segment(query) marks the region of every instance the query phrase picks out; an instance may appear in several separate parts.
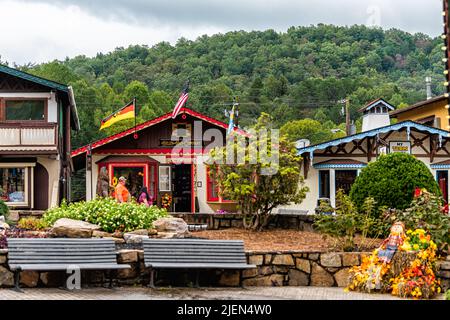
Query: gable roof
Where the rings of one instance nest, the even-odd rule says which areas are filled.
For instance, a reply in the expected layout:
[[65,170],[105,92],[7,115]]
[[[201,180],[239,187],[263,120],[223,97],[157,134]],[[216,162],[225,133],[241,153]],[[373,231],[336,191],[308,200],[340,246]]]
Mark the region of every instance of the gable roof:
[[441,101],[445,101],[448,99],[445,95],[441,95],[430,99],[428,100],[422,101],[407,107],[395,110],[390,112],[390,116],[395,118],[397,115],[406,112],[423,107],[425,107],[429,105],[430,104]]
[[11,68],[7,66],[3,65],[0,64],[0,72],[5,73],[14,77],[16,77],[36,83],[49,88],[61,91],[68,93],[70,88],[66,85],[55,82],[50,80],[21,71],[17,69]]
[[438,135],[442,139],[449,136],[450,132],[421,124],[413,121],[408,120],[399,123],[383,127],[378,128],[352,135],[318,144],[304,148],[298,149],[298,154],[301,155],[307,153],[312,153],[317,150],[323,150],[329,147],[351,142],[355,140],[359,140],[363,139],[367,137],[372,137],[377,135],[381,133],[386,133],[392,131],[397,131],[406,128],[408,131],[412,128],[416,130]]
[[80,129],[78,114],[73,91],[72,87],[62,84],[37,76],[30,74],[26,72],[3,65],[0,64],[0,73],[2,73],[41,85],[51,89],[59,91],[66,95],[71,109],[72,119],[71,119],[73,129],[77,131]]
[[378,105],[381,104],[385,106],[390,110],[395,110],[395,108],[390,104],[383,99],[381,98],[379,98],[369,103],[365,106],[359,109],[359,112],[363,112],[367,110],[369,110]]
[[[93,150],[109,143],[130,135],[147,128],[155,125],[172,118],[172,111],[161,116],[147,121],[129,129],[125,130],[121,132],[110,136],[96,141],[72,151],[71,156],[74,157],[84,153],[88,151],[89,147]],[[180,114],[184,113],[204,121],[223,128],[224,129],[228,129],[228,124],[212,118],[191,109],[184,107],[180,110]],[[246,132],[238,128],[234,128],[234,131],[240,134],[246,135]]]

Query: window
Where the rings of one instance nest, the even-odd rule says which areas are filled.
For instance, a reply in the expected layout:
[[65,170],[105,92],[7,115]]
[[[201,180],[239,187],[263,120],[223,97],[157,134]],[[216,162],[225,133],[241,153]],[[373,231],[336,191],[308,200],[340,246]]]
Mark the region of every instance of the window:
[[171,190],[171,167],[169,166],[160,166],[159,169],[159,191],[166,192],[170,192]]
[[330,198],[330,173],[327,169],[326,171],[319,171],[319,198]]
[[28,186],[27,175],[27,168],[0,168],[0,199],[7,203],[9,205],[28,205],[27,196],[27,190]]
[[173,123],[172,126],[172,136],[175,137],[190,137],[191,135],[192,129],[192,125],[188,123]]
[[5,100],[5,120],[10,121],[46,121],[46,100]]
[[355,181],[357,177],[357,170],[336,170],[335,173],[335,180],[336,192],[337,192],[341,189],[348,195],[352,186]]

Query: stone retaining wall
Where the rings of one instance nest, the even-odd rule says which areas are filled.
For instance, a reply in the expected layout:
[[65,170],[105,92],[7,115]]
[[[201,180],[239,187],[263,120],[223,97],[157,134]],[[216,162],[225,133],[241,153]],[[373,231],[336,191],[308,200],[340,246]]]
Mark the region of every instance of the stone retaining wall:
[[369,253],[328,253],[312,252],[308,253],[290,252],[253,252],[247,254],[249,263],[257,265],[257,269],[247,270],[243,272],[243,284],[249,286],[308,286],[331,287],[335,286],[344,287],[348,285],[349,269],[353,266],[361,264],[361,255],[366,255]]
[[[237,271],[209,270],[200,272],[200,286],[238,286],[241,279],[244,286],[289,286],[344,287],[348,285],[349,268],[361,264],[361,258],[370,253],[344,253],[296,252],[247,252],[247,262],[258,267],[241,272]],[[118,263],[126,263],[131,265],[132,269],[119,270],[114,277],[114,283],[121,286],[136,285],[147,285],[149,278],[148,270],[144,267],[143,250],[118,250]],[[63,272],[42,272],[28,271],[21,274],[21,285],[25,287],[59,287],[64,285],[64,279],[68,276]],[[195,277],[195,270],[185,272],[169,270],[158,271],[156,285],[161,286],[193,286]],[[82,273],[82,286],[102,286],[108,284],[108,271],[87,271]],[[13,287],[13,273],[8,269],[7,260],[7,249],[0,250],[0,287]],[[450,282],[450,262],[440,262],[441,270],[438,274],[443,281],[444,290]]]

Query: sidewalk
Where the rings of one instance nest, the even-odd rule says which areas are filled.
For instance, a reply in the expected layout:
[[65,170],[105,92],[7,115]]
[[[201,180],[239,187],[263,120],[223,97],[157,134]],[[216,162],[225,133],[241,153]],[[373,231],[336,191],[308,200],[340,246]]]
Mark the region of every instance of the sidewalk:
[[[396,297],[386,294],[368,294],[352,292],[346,292],[341,288],[296,287],[251,287],[243,289],[239,288],[203,288],[199,289],[187,288],[159,288],[155,290],[144,288],[133,288],[128,287],[112,289],[93,288],[71,291],[56,289],[43,288],[35,289],[24,289],[24,293],[19,293],[9,289],[0,289],[0,300],[113,300],[178,300],[182,299],[191,300],[217,300],[276,300],[280,299],[295,300],[396,300]],[[441,294],[437,299],[442,300],[445,298]]]

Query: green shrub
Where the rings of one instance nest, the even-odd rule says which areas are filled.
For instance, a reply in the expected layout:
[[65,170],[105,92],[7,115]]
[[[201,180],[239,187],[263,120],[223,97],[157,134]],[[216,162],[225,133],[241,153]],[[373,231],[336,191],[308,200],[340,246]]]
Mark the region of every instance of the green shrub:
[[38,219],[33,217],[28,217],[26,218],[22,218],[18,221],[17,225],[20,229],[33,230],[38,231],[46,229],[49,226],[47,222],[42,219]]
[[[357,250],[362,251],[373,248],[376,244],[378,238],[382,235],[385,228],[383,222],[379,219],[374,217],[374,213],[376,203],[373,198],[368,198],[364,201],[362,210],[358,211],[356,207],[349,197],[345,194],[343,190],[338,190],[336,197],[336,206],[335,215],[328,215],[320,214],[315,217],[314,227],[320,232],[326,234],[335,238],[338,248],[344,251],[353,251]],[[360,234],[364,239],[358,246],[355,241],[356,234]],[[324,212],[329,212],[327,206]],[[369,239],[370,236],[374,239]]]
[[4,201],[0,200],[0,216],[5,216],[3,217],[7,218],[9,214],[9,209],[7,205],[6,205]]
[[140,205],[135,202],[119,203],[114,198],[98,198],[94,200],[78,202],[69,204],[63,202],[60,207],[50,209],[44,214],[43,219],[49,225],[53,225],[59,218],[66,218],[85,221],[91,223],[99,225],[103,230],[108,232],[121,231],[131,231],[139,229],[147,229],[152,227],[152,223],[159,218],[167,216],[166,210],[153,206],[148,208],[144,205]]
[[[372,197],[376,201],[378,207],[384,206],[389,208],[404,209],[408,207],[413,199],[415,187],[424,188],[436,195],[440,196],[441,192],[438,185],[430,171],[423,162],[408,154],[397,153],[381,156],[376,162],[370,163],[367,167],[363,169],[353,185],[350,192],[350,196],[358,208],[362,208],[363,203],[367,197]],[[378,214],[378,209],[374,211]]]
[[442,208],[443,200],[435,195],[424,190],[422,190],[421,195],[416,198],[414,198],[409,208],[405,210],[400,210],[394,211],[387,215],[385,219],[391,224],[396,221],[399,220],[404,222],[407,229],[423,229],[430,234],[433,240],[441,251],[447,248],[450,241],[450,216],[442,212]]

